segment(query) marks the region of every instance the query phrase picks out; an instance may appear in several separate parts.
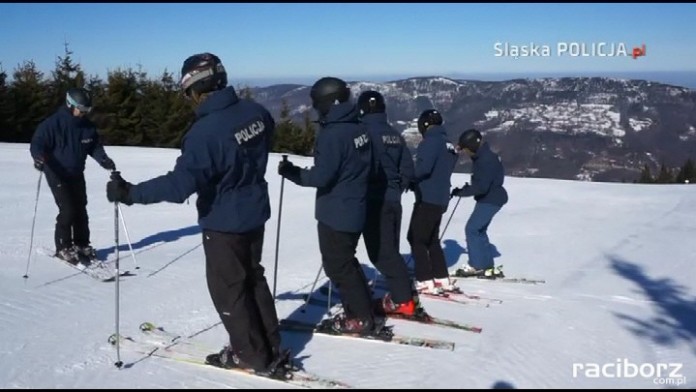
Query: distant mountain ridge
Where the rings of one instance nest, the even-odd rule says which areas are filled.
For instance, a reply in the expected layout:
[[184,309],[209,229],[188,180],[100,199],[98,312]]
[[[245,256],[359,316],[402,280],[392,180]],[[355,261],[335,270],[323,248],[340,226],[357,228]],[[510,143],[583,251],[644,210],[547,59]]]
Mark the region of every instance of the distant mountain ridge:
[[[422,110],[436,108],[442,111],[450,136],[454,141],[464,129],[474,127],[481,130],[504,160],[508,175],[603,181],[635,180],[645,163],[654,168],[663,162],[671,166],[681,165],[688,157],[696,158],[696,90],[651,81],[597,77],[574,77],[488,81],[461,80],[429,75],[381,83],[356,81],[349,84],[355,98],[364,90],[377,90],[385,96],[388,116],[395,128],[404,133],[413,148],[421,140],[415,126],[415,119]],[[255,100],[267,106],[277,117],[284,101],[290,106],[292,116],[300,120],[305,111],[310,110],[309,86],[294,84],[280,84],[251,90]],[[458,171],[469,171],[470,162],[462,158]]]

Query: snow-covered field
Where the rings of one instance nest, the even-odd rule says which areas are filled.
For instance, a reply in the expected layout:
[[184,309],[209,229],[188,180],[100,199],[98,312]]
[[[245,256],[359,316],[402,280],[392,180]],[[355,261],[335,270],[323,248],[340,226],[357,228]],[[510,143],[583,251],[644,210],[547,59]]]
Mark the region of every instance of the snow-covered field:
[[[508,177],[506,184],[511,200],[490,226],[490,237],[501,256],[496,260],[510,277],[545,278],[546,284],[534,285],[472,280],[459,282],[465,292],[502,299],[504,303],[483,307],[423,299],[427,310],[435,316],[482,326],[481,334],[394,320],[396,333],[451,340],[457,344],[454,352],[283,332],[284,343],[306,370],[362,388],[549,388],[634,388],[695,387],[696,375],[696,187],[684,185],[607,184]],[[0,388],[275,388],[278,382],[122,351],[123,369],[115,368],[116,353],[106,338],[115,331],[115,284],[99,282],[36,252],[39,248],[52,248],[56,207],[45,181],[41,185],[29,279],[23,279],[28,260],[30,235],[38,180],[25,144],[0,144]],[[224,344],[226,336],[208,294],[205,281],[203,253],[196,218],[194,194],[189,203],[122,207],[124,216],[140,268],[136,270],[121,230],[121,267],[138,273],[120,280],[120,333],[138,336],[138,324],[149,320],[177,333],[189,335],[216,348]],[[314,190],[285,182],[276,296],[279,316],[318,320],[323,310],[301,313],[302,295],[310,289],[320,263],[314,215]],[[92,242],[102,256],[114,258],[114,208],[104,197],[108,173],[90,159],[86,169]],[[178,150],[106,147],[127,181],[138,182],[165,173],[173,166]],[[450,265],[466,261],[465,222],[473,207],[473,199],[462,199],[442,240]],[[268,170],[273,214],[267,225],[263,260],[272,286],[281,179],[276,173],[278,156],[273,154]],[[405,195],[401,253],[410,254],[405,234],[413,204],[412,192]],[[370,276],[374,273],[361,242],[357,255]],[[454,174],[454,186],[469,180],[469,174]],[[291,157],[296,164],[309,165],[312,159]],[[443,221],[443,228],[456,204],[453,199]]]

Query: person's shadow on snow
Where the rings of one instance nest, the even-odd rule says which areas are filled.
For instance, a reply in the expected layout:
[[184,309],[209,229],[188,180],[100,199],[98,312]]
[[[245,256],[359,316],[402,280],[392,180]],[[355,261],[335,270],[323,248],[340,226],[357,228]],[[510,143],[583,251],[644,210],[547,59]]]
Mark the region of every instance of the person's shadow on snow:
[[467,249],[462,246],[455,240],[451,239],[443,240],[443,251],[447,263],[447,267],[450,268],[459,264],[459,260],[461,256],[465,253],[467,253]]
[[[300,321],[311,324],[319,324],[326,317],[330,317],[336,313],[336,309],[332,309],[330,315],[328,306],[329,299],[325,293],[329,287],[329,280],[323,275],[317,282],[313,291],[309,292],[310,288],[304,289],[294,292],[289,292],[279,293],[276,297],[276,301],[293,300],[297,301],[299,300],[303,301],[301,305],[283,319]],[[307,332],[291,331],[285,331],[281,329],[282,333],[282,348],[290,348],[292,361],[299,367],[303,368],[303,360],[309,357],[306,353],[305,349],[308,343],[317,336]],[[331,305],[337,305],[340,301],[340,297],[334,294],[331,298]]]
[[500,380],[502,381],[498,381],[492,385],[491,389],[516,389],[514,385],[509,382]]
[[696,354],[696,298],[692,289],[669,277],[650,277],[644,267],[615,255],[608,255],[609,266],[617,274],[632,283],[636,294],[649,300],[651,305],[650,311],[643,312],[640,316],[624,313],[614,312],[615,316],[633,333],[640,339],[649,340],[654,344],[670,348],[690,345],[694,354]]
[[[461,264],[468,263],[470,260],[460,260],[463,254],[468,254],[468,250],[457,241],[452,239],[447,239],[442,242],[443,252],[445,256],[447,267],[449,269]],[[411,253],[402,254],[410,273],[414,274],[414,261]],[[491,244],[490,250],[494,259],[502,256],[495,245]],[[472,265],[474,267],[478,266]]]
[[[183,237],[201,234],[201,229],[199,224],[194,225],[172,230],[168,230],[153,234],[131,244],[134,252],[138,250],[160,242],[163,243],[173,242]],[[100,260],[105,260],[110,254],[114,253],[116,248],[114,245],[110,247],[96,250],[97,255]],[[119,252],[130,251],[129,245],[124,241],[118,246]]]

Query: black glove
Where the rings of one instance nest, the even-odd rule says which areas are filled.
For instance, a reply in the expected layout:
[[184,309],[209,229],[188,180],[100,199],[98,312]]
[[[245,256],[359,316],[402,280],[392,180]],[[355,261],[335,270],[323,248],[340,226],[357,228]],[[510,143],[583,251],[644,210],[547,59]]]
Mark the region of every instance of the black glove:
[[469,187],[468,181],[464,186],[460,188],[456,188],[451,191],[450,197],[463,197],[465,196],[464,192],[465,188]]
[[411,186],[411,182],[406,178],[405,177],[401,177],[399,185],[401,190],[401,193],[405,193],[409,190]]
[[34,161],[34,168],[39,171],[43,171],[44,166],[44,162],[42,158],[36,158]]
[[301,169],[300,167],[294,165],[292,162],[283,160],[279,162],[278,170],[278,174],[285,178],[292,179],[299,178]]
[[111,171],[115,171],[116,170],[116,166],[113,160],[109,158],[106,158],[102,163],[102,165],[101,165],[103,168]]
[[108,202],[119,202],[125,204],[129,206],[133,204],[133,202],[130,196],[130,188],[133,186],[121,177],[119,172],[114,171],[111,176],[111,180],[107,184],[106,190]]

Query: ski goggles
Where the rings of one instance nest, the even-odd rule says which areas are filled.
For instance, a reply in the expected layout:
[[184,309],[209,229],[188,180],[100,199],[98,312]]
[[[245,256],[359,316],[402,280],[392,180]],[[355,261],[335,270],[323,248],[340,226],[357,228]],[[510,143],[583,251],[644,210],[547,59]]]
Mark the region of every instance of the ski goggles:
[[180,83],[181,90],[186,98],[190,98],[190,87],[197,82],[213,76],[220,73],[225,73],[225,69],[222,64],[218,64],[213,67],[211,67],[200,69],[195,69],[182,76]]
[[84,105],[78,103],[68,94],[66,94],[66,100],[68,104],[72,107],[76,108],[82,113],[90,113],[93,107]]

